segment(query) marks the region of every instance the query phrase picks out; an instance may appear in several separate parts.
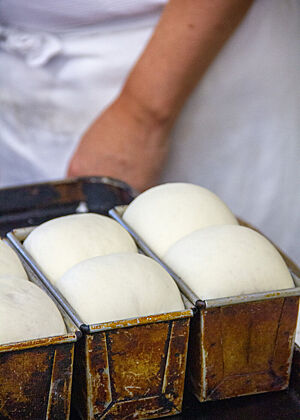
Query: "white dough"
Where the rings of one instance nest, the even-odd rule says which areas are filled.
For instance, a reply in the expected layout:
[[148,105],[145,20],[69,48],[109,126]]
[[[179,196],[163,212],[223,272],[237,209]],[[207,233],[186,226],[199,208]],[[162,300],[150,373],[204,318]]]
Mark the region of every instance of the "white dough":
[[81,262],[72,268],[57,282],[56,286],[78,313],[86,324],[90,324],[136,317],[179,310],[184,308],[179,291],[175,283],[168,273],[157,263],[148,257],[138,254],[115,254],[106,256],[97,257]]
[[27,250],[47,275],[50,280],[54,283],[70,268],[81,261],[97,256],[123,252],[137,252],[136,246],[132,238],[123,227],[109,217],[91,213],[63,216],[46,222],[39,226],[31,232],[24,242],[24,245]]
[[200,299],[207,299],[225,297],[264,291],[269,291],[294,287],[294,283],[286,265],[278,251],[265,237],[251,229],[240,226],[225,225],[210,227],[196,231],[180,240],[169,249],[163,259],[190,287]]
[[15,252],[2,240],[0,240],[0,276],[4,276],[9,275],[23,278],[27,280],[27,275],[20,260]]
[[0,281],[0,344],[27,340],[64,334],[66,330],[62,317],[58,309],[46,293],[34,284],[28,281],[24,281],[17,284],[10,284]]
[[152,188],[139,195],[128,207],[125,211],[123,216],[124,220],[129,226],[133,228],[158,256],[162,257],[170,246],[176,242],[181,238],[194,231],[207,226],[223,224],[239,224],[232,213],[219,197],[210,191],[197,185],[185,183],[167,183]]
[[23,283],[28,281],[28,279],[23,279],[25,278],[9,275],[1,275],[0,278],[0,284],[6,284],[16,286],[20,284],[22,285]]

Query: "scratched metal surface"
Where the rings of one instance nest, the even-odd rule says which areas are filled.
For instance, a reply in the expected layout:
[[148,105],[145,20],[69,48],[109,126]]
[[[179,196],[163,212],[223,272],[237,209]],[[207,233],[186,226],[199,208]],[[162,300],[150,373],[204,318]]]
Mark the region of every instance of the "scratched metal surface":
[[[225,306],[209,307],[200,311],[192,321],[191,326],[189,353],[193,369],[188,370],[194,394],[201,401],[216,400],[251,394],[279,391],[287,388],[289,384],[294,346],[294,341],[299,305],[299,296],[284,296],[278,297],[275,292],[273,297],[264,300]],[[286,255],[279,250],[289,268],[299,280],[300,270]],[[241,224],[250,227],[250,225],[240,220]]]
[[[288,389],[283,391],[252,395],[215,401],[204,402],[200,403],[192,393],[190,384],[186,383],[182,409],[182,413],[171,417],[163,417],[164,419],[177,420],[194,420],[198,419],[205,420],[214,420],[218,419],[227,420],[283,420],[298,419],[300,411],[300,349],[296,348],[294,354],[291,376],[290,385]],[[81,420],[74,406],[71,415],[70,420]]]
[[[90,326],[90,334],[86,334],[76,345],[74,378],[73,383],[74,400],[84,419],[103,418],[156,418],[163,415],[178,414],[181,410],[183,396],[189,332],[189,324],[193,311],[189,309],[183,311],[133,319]],[[82,193],[82,184],[62,183],[44,186],[51,194],[56,193],[57,205],[65,210],[65,203],[69,204],[75,200],[77,206],[71,205],[73,212],[81,205],[82,209],[97,211],[105,214],[108,209],[116,205],[130,201],[132,195],[130,190],[124,190],[117,185],[105,184],[105,188],[97,181],[97,191],[93,191],[93,201],[98,203],[98,208],[91,209],[90,201]],[[57,214],[57,209],[53,209],[52,201],[46,212],[48,218]],[[107,199],[107,190],[111,193],[112,187],[115,195]],[[38,186],[38,196],[42,194],[43,186]],[[38,215],[40,219],[45,216],[38,208]],[[37,190],[34,186],[30,188],[30,193]],[[69,186],[72,193],[65,192]],[[34,224],[31,217],[28,224]],[[23,221],[21,216],[19,221]]]
[[298,296],[265,301],[244,303],[216,308],[210,308],[199,311],[192,323],[191,332],[191,340],[189,349],[190,363],[193,367],[189,372],[195,395],[201,401],[215,400],[250,394],[277,391],[287,388],[289,382],[293,345],[293,340],[296,323],[299,300]]
[[37,419],[68,419],[70,411],[70,404],[74,343],[66,343],[59,345],[53,345],[8,351],[0,353],[0,418],[12,420]]
[[[74,321],[85,333],[84,338],[80,340],[76,346],[74,381],[74,400],[83,419],[106,418],[155,418],[159,415],[175,414],[181,411],[183,395],[189,331],[189,320],[193,315],[192,308],[179,311],[90,325],[85,325],[78,315]],[[31,268],[50,291],[50,283],[46,277],[42,277],[33,263]],[[28,232],[27,227],[15,231],[15,236],[22,241]],[[73,318],[75,310],[65,301],[63,308]],[[52,290],[53,296],[61,303],[63,298],[58,291]],[[26,254],[26,268],[31,260],[30,255]],[[16,250],[20,251],[22,244],[18,243]]]
[[[179,311],[90,325],[85,325],[79,317],[73,318],[76,323],[84,332],[84,336],[76,345],[74,377],[74,400],[83,419],[106,418],[122,419],[127,418],[155,418],[161,415],[178,414],[181,410],[183,395],[189,331],[189,320],[193,315],[192,308]],[[39,273],[36,266],[32,263],[31,267],[45,287],[51,288],[47,278]],[[29,228],[15,229],[15,239],[25,240]],[[70,316],[74,317],[74,309],[65,301],[64,308]],[[61,303],[63,298],[58,291],[52,290],[53,296]],[[30,255],[26,253],[26,268],[31,260]],[[17,250],[20,251],[22,245],[18,242]],[[25,258],[25,253],[20,254]]]
[[82,419],[125,419],[129,418],[140,419],[153,418],[180,413],[182,404],[184,385],[189,331],[190,311],[185,311],[186,318],[178,318],[174,312],[173,319],[160,314],[160,320],[150,324],[136,322],[134,326],[119,328],[114,328],[104,331],[84,335],[76,347],[74,374],[74,386],[73,391],[74,403]]
[[[62,313],[68,331],[63,335],[0,345],[0,419],[14,420],[35,419],[68,419],[70,415],[72,376],[73,372],[74,346],[80,334],[77,328],[68,317],[66,313]],[[44,289],[32,272],[28,272],[29,278],[40,287]]]
[[[81,202],[88,204],[88,210],[106,214],[108,209],[120,204],[125,204],[131,201],[132,197],[129,192],[118,193],[118,187],[110,191],[104,206],[100,199],[103,187],[98,178],[93,177],[65,182],[52,183],[0,190],[0,231],[2,235],[14,228],[34,225],[50,218],[75,212]],[[257,420],[274,419],[293,419],[299,418],[300,406],[300,351],[295,349],[290,384],[288,390],[227,399],[218,401],[200,402],[192,395],[191,384],[186,384],[182,413],[171,417],[174,420],[204,419],[213,420],[219,418],[231,420],[253,419]],[[70,420],[76,420],[80,418],[74,405],[71,409]],[[84,376],[80,379],[84,381]],[[76,402],[80,404],[81,400]]]
[[[137,243],[145,254],[153,258],[165,268],[173,278],[182,292],[193,302],[199,310],[191,322],[190,342],[189,347],[190,368],[188,373],[193,387],[193,392],[200,401],[216,400],[252,394],[282,390],[288,386],[290,373],[299,302],[300,288],[298,282],[299,269],[282,253],[282,255],[293,275],[295,287],[291,289],[215,299],[201,300],[201,296],[196,296],[180,277],[157,256],[142,239],[122,218],[123,213],[126,206],[118,206],[108,213],[125,228],[135,239]],[[245,222],[239,221],[245,226]]]

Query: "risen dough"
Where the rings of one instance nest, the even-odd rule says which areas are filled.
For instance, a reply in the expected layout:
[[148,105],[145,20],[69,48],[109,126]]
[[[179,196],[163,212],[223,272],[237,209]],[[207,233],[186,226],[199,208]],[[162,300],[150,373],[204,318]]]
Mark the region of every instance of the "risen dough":
[[27,275],[25,271],[21,262],[15,252],[2,240],[0,240],[0,276],[4,276],[9,275],[22,278],[27,279]]
[[204,299],[218,298],[271,290],[290,288],[295,287],[292,278],[282,258],[274,246],[264,237],[251,229],[239,226],[227,225],[210,227],[196,231],[180,240],[169,249],[164,258],[165,262],[186,282],[199,298]]
[[237,220],[228,208],[215,194],[204,188],[197,185],[182,183],[167,183],[151,188],[140,195],[130,204],[123,215],[124,221],[133,228],[158,256],[162,257],[170,246],[184,236],[196,230],[210,225],[229,224],[238,224]]
[[62,317],[59,311],[47,294],[34,284],[28,281],[20,281],[19,283],[10,284],[0,281],[0,344],[1,344],[64,334],[66,331]]
[[124,228],[123,228],[115,221],[108,217],[92,213],[72,215],[56,218],[42,224],[31,232],[24,242],[24,246],[47,275],[50,280],[54,283],[70,268],[79,262],[92,257],[114,253],[125,252],[137,252],[136,246],[133,240]]
[[1,283],[3,284],[16,285],[23,284],[23,282],[29,281],[21,277],[18,277],[10,275],[1,275],[0,278],[0,285]]
[[138,254],[114,254],[106,256],[97,257],[81,262],[66,272],[56,285],[61,292],[82,318],[85,323],[90,324],[142,316],[184,309],[179,291],[174,281],[160,265],[148,257]]

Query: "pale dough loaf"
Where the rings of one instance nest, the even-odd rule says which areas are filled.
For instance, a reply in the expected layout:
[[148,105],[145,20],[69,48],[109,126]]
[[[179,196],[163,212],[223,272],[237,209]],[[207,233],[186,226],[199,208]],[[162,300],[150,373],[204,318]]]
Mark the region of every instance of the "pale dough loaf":
[[180,240],[169,249],[163,259],[190,287],[200,299],[218,298],[265,291],[290,288],[294,287],[294,283],[286,265],[276,248],[262,235],[246,227],[225,225],[221,226],[208,227],[194,232]]
[[124,220],[129,226],[133,228],[158,256],[162,257],[170,246],[186,235],[196,230],[210,225],[229,224],[239,224],[232,213],[219,197],[210,191],[197,185],[184,183],[169,183],[157,186],[150,189],[141,194],[130,203],[123,216]]
[[62,278],[55,285],[78,313],[86,324],[90,324],[123,319],[180,310],[184,308],[179,290],[171,277],[158,263],[146,256],[133,254],[116,254],[94,258],[81,262],[66,272]]
[[22,278],[27,279],[27,275],[20,260],[15,252],[2,240],[0,240],[0,276],[4,276],[8,275]]
[[64,334],[66,330],[62,317],[58,309],[47,294],[34,284],[28,281],[21,281],[16,281],[11,284],[7,282],[0,282],[0,344],[22,341],[45,337],[60,335]]
[[11,275],[1,275],[0,278],[0,284],[4,284],[15,285],[23,284],[23,282],[27,282],[29,280],[24,278]]
[[120,226],[117,222],[106,216],[91,213],[83,214],[70,215],[57,218],[44,223],[31,232],[24,242],[24,246],[46,274],[50,280],[54,283],[70,268],[81,261],[97,256],[123,252],[137,252],[136,246],[133,240],[124,228]]

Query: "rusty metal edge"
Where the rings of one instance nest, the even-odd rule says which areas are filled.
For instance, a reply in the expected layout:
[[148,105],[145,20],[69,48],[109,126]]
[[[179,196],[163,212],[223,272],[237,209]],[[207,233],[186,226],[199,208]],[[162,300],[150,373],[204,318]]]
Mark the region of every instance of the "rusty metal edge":
[[296,296],[300,296],[300,287],[278,290],[263,292],[256,293],[223,298],[205,300],[205,308],[210,308],[223,306],[227,306],[236,304],[243,303],[280,298]]
[[185,309],[187,310],[170,312],[159,314],[127,319],[118,321],[113,321],[97,324],[93,324],[89,325],[90,333],[110,330],[122,328],[126,328],[135,326],[161,322],[165,322],[178,319],[188,318],[193,316],[194,312],[192,309]]
[[17,342],[7,343],[0,345],[0,353],[11,351],[15,351],[24,350],[30,348],[43,347],[52,345],[68,343],[75,342],[81,337],[81,333],[79,332],[64,334],[66,335],[52,336],[43,338],[24,341]]
[[[210,397],[211,394],[207,395],[207,368],[206,370],[207,353],[210,351],[206,349],[204,345],[201,345],[201,361],[202,367],[200,376],[201,378],[201,389],[200,393],[192,392],[200,403],[205,403],[209,401],[216,401],[225,400],[242,396],[247,396],[281,391],[287,389],[289,386],[290,377],[292,372],[292,365],[293,357],[296,350],[299,353],[300,348],[295,341],[296,335],[296,325],[295,327],[292,342],[290,348],[287,359],[288,365],[287,377],[287,381],[282,385],[280,389],[275,390],[271,389],[267,389],[262,391],[256,392],[252,392],[240,393],[237,395],[223,396],[222,398],[212,399]],[[205,335],[204,329],[205,315],[205,311],[199,311],[200,331],[200,335],[202,341]],[[213,391],[220,387],[224,381],[224,377],[223,379],[217,386]],[[254,301],[250,301],[249,304],[254,303]],[[300,313],[300,308],[298,308],[298,312]],[[248,303],[248,301],[244,302],[239,303]],[[204,308],[209,310],[212,308]],[[191,378],[193,386],[193,379]],[[288,298],[292,296],[286,296]]]

